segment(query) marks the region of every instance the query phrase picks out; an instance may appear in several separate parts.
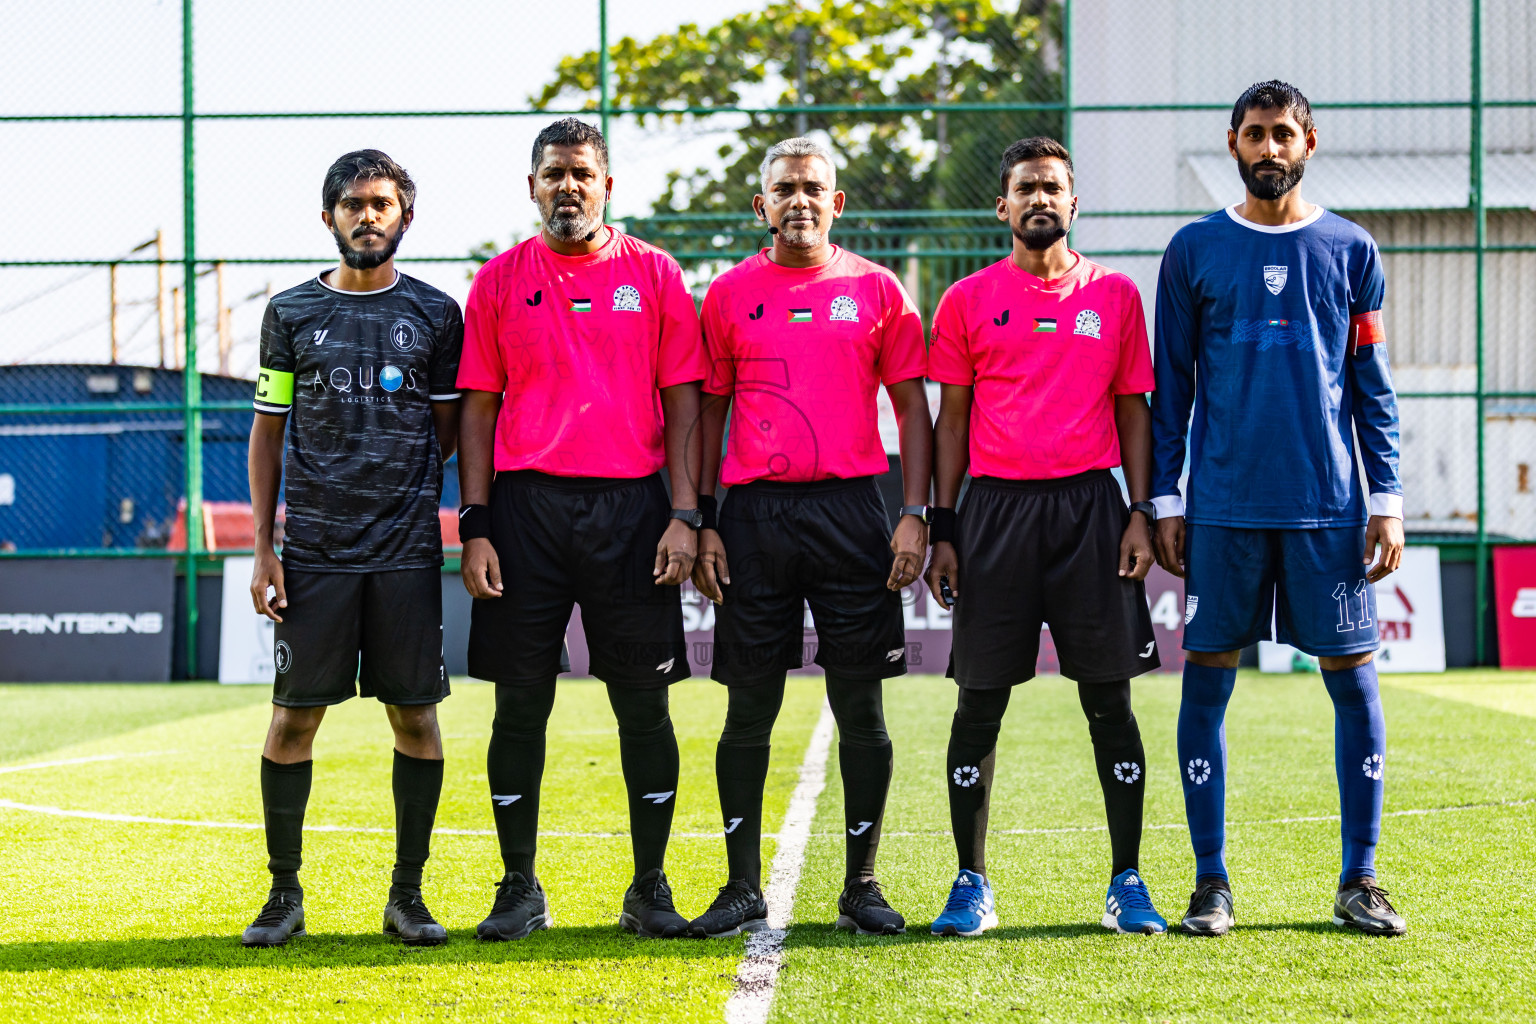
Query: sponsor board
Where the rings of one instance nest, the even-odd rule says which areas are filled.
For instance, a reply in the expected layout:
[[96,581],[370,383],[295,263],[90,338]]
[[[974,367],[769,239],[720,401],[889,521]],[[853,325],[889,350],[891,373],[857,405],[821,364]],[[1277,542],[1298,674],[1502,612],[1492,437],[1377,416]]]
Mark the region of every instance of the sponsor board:
[[126,558],[118,559],[29,559],[0,561],[0,682],[162,682],[170,679],[173,634],[174,564],[169,558]]
[[1493,552],[1494,586],[1500,666],[1505,669],[1536,669],[1536,547],[1518,547],[1496,547]]
[[218,679],[222,684],[272,684],[275,676],[274,647],[275,623],[254,610],[249,588],[255,561],[253,557],[229,557],[224,560]]

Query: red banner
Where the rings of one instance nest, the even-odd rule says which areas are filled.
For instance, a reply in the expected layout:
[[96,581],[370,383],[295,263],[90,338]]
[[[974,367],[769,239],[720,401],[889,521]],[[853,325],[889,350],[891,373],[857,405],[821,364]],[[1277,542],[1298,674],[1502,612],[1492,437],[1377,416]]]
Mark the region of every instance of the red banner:
[[1503,669],[1536,669],[1536,546],[1496,547],[1493,553],[1495,603],[1496,607],[1500,664]]

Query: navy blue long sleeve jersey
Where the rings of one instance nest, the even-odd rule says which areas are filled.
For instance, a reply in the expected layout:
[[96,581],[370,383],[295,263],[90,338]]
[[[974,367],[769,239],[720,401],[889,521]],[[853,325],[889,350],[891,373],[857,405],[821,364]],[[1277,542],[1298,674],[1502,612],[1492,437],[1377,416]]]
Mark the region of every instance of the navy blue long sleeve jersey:
[[[1398,414],[1381,322],[1384,283],[1379,252],[1371,236],[1357,225],[1319,207],[1302,222],[1276,227],[1248,223],[1232,209],[1221,210],[1184,227],[1172,239],[1161,264],[1155,312],[1155,392],[1152,397],[1154,469],[1151,489],[1160,516],[1184,514],[1191,523],[1253,528],[1339,527],[1364,524],[1368,513],[1401,517]],[[1370,492],[1369,507],[1363,494],[1355,454],[1355,434]],[[1187,502],[1179,495],[1188,439],[1190,469]]]

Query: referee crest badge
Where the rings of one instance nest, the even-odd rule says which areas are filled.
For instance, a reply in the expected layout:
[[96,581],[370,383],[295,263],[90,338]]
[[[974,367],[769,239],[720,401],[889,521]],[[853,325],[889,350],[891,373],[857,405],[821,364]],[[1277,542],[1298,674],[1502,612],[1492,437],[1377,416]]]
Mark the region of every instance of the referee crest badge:
[[858,322],[858,309],[856,301],[845,295],[833,299],[830,308],[830,320],[835,321]]
[[1280,266],[1268,265],[1263,267],[1263,279],[1268,290],[1274,295],[1279,295],[1283,289],[1288,279],[1288,266]]
[[640,294],[634,286],[628,285],[622,285],[615,290],[613,297],[613,311],[626,311],[641,312],[641,301]]
[[1074,334],[1087,336],[1097,339],[1101,337],[1101,319],[1096,312],[1089,310],[1083,310],[1077,315],[1075,323]]

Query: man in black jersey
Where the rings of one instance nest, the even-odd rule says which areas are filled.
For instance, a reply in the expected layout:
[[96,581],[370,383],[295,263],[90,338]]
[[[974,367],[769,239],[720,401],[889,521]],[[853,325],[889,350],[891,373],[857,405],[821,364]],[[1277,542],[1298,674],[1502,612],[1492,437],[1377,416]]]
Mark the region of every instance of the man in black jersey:
[[[271,883],[269,899],[241,939],[246,946],[275,946],[304,933],[303,893],[299,883],[303,821],[312,775],[312,742],[327,708],[361,693],[384,702],[394,736],[393,790],[396,812],[396,860],[384,915],[383,932],[414,945],[439,945],[447,936],[423,903],[420,886],[442,783],[443,754],[434,706],[450,693],[442,655],[441,592],[442,544],[438,520],[443,463],[456,449],[459,397],[455,384],[463,334],[462,313],[453,298],[394,269],[393,256],[412,219],[415,185],[402,167],[378,150],[361,150],[338,158],[324,177],[322,217],[342,253],[340,265],[272,298],[264,316],[249,463],[257,552],[251,591],[256,610],[276,621],[274,708],[260,767]],[[287,519],[282,561],[273,550],[273,519],[286,468]]]

